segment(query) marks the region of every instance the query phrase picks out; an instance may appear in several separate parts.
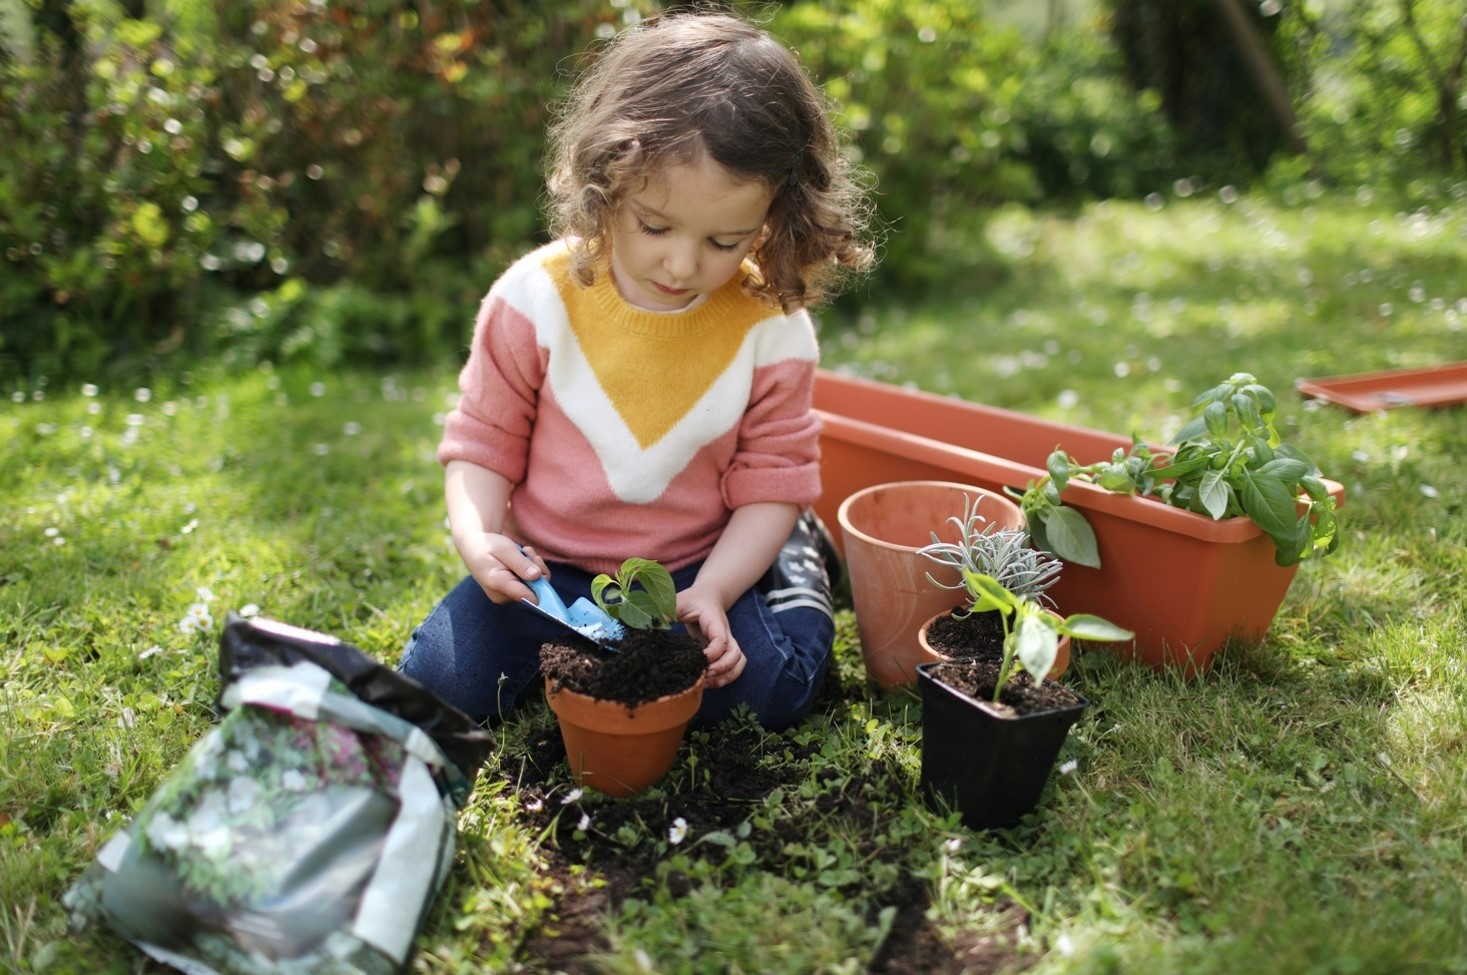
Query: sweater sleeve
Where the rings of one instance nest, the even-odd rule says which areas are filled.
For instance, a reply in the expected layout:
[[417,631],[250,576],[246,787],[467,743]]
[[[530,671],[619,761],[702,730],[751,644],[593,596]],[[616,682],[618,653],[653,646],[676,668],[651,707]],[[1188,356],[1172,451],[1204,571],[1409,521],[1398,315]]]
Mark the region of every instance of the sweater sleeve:
[[755,370],[749,405],[740,424],[736,452],[720,486],[724,502],[730,509],[757,502],[775,501],[806,505],[814,502],[820,495],[819,443],[820,421],[812,409],[815,369],[817,363],[813,327],[803,311],[789,324],[802,323],[809,337],[802,337],[800,353],[761,363]]
[[447,416],[437,455],[440,464],[461,459],[496,472],[517,484],[525,477],[529,444],[545,370],[545,358],[537,344],[533,322],[510,303],[498,288],[486,296],[477,316],[469,357],[459,377],[461,396],[457,405]]

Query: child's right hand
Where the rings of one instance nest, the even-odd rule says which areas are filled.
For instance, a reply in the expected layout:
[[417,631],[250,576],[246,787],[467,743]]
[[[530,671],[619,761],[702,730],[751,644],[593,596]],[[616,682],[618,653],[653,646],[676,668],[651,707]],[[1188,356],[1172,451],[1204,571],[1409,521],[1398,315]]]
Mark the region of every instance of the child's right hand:
[[469,535],[458,543],[459,552],[470,573],[483,589],[490,600],[498,604],[513,602],[528,598],[533,602],[537,601],[525,581],[549,576],[549,571],[543,560],[532,547],[521,548],[514,540],[502,534],[485,532]]

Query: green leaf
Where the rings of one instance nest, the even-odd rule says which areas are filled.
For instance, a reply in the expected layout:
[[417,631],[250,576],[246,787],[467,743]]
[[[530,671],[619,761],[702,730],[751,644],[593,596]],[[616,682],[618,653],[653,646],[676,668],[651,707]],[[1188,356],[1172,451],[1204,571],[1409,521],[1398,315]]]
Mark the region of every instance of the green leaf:
[[646,592],[654,617],[666,620],[676,615],[676,586],[669,571],[657,561],[639,558],[632,558],[623,563],[622,574],[626,583],[630,586],[630,580],[624,578],[629,574]]
[[1296,522],[1296,498],[1284,483],[1273,477],[1245,471],[1242,475],[1239,491],[1239,499],[1244,512],[1267,534],[1276,540],[1289,537]]
[[1208,514],[1215,520],[1220,520],[1227,514],[1231,491],[1224,477],[1224,471],[1208,470],[1202,476],[1198,492],[1198,499]]
[[1134,638],[1134,633],[1095,615],[1081,613],[1072,615],[1064,620],[1060,629],[1074,638],[1100,642],[1117,642]]
[[966,587],[973,598],[973,611],[978,612],[997,609],[1007,614],[1013,612],[1019,601],[1013,594],[993,577],[986,574],[976,572],[965,568],[962,573]]
[[1256,401],[1250,396],[1243,393],[1237,393],[1232,398],[1233,409],[1247,429],[1257,429],[1264,426]]
[[1014,642],[1015,653],[1026,671],[1039,683],[1053,668],[1057,653],[1059,638],[1053,618],[1046,613],[1021,616],[1011,637]]
[[1203,418],[1207,432],[1214,437],[1221,439],[1226,438],[1228,430],[1228,410],[1224,403],[1216,401],[1208,404],[1203,413]]
[[1309,474],[1309,466],[1304,461],[1287,457],[1275,457],[1260,468],[1257,474],[1275,477],[1285,484],[1293,484],[1300,481]]
[[1093,530],[1081,513],[1071,507],[1057,507],[1044,512],[1041,517],[1044,528],[1044,536],[1049,545],[1049,550],[1062,560],[1098,569],[1101,565],[1097,544]]
[[1046,469],[1057,489],[1062,491],[1067,484],[1070,476],[1071,461],[1068,454],[1064,450],[1056,448],[1046,459]]

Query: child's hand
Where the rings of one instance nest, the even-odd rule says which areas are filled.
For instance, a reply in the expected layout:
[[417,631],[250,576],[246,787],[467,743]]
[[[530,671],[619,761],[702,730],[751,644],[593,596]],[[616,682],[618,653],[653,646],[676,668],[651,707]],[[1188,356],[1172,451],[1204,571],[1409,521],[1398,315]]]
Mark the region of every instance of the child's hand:
[[460,554],[471,574],[480,585],[491,601],[500,604],[519,601],[525,597],[535,601],[533,593],[524,581],[549,576],[549,571],[542,559],[531,547],[520,548],[514,540],[505,535],[487,532],[470,535],[459,544]]
[[747,664],[747,660],[731,632],[724,607],[717,599],[703,597],[694,587],[678,593],[677,619],[685,624],[689,631],[706,642],[704,651],[709,663],[705,683],[706,688],[718,688],[731,683],[741,675]]

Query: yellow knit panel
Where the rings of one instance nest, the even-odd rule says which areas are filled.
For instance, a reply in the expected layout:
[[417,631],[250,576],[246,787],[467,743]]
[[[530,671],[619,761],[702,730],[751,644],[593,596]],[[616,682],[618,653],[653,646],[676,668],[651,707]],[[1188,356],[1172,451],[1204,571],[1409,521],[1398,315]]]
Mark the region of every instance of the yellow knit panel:
[[777,311],[741,294],[740,274],[691,312],[667,314],[645,312],[626,303],[617,292],[609,270],[603,269],[592,286],[581,288],[568,278],[568,255],[549,262],[580,349],[600,385],[643,450],[656,443],[684,417],[730,365],[751,328]]

